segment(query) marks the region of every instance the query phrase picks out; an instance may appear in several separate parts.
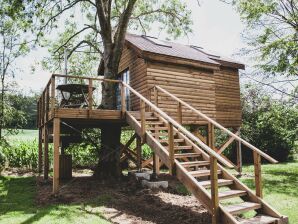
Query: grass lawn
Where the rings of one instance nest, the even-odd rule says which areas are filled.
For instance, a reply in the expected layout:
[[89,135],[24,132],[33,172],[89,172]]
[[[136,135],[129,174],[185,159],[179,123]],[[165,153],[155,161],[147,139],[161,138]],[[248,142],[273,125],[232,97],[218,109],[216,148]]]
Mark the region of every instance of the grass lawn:
[[[100,212],[91,212],[86,209],[81,209],[81,206],[77,204],[63,205],[53,205],[40,208],[35,205],[36,182],[34,177],[0,177],[0,224],[20,224],[43,223],[57,224],[70,223],[87,223],[108,224],[110,223],[103,218]],[[100,203],[96,205],[100,207]]]
[[[288,163],[262,165],[263,185],[263,194],[265,201],[271,205],[278,211],[282,214],[288,216],[291,224],[295,224],[298,223],[298,161],[294,162]],[[253,190],[254,188],[254,178],[244,177],[240,180]],[[243,173],[249,173],[253,174],[254,166],[247,166],[243,168]]]
[[[86,209],[82,209],[80,204],[54,205],[43,207],[37,207],[35,203],[36,185],[34,177],[0,177],[0,224],[20,223],[24,224],[35,223],[90,223],[103,223],[101,224],[110,223],[105,219],[103,217],[100,209],[103,204],[104,199],[96,200],[96,203],[92,202],[86,204]],[[297,210],[298,206],[298,161],[296,162],[271,165],[262,165],[264,189],[264,197],[266,201],[282,214],[288,216],[291,224],[295,224],[298,223],[298,214]],[[254,183],[253,176],[245,175],[240,179],[251,188],[254,189]],[[248,174],[253,173],[253,166],[245,166],[243,172],[243,173]],[[87,206],[96,207],[96,212],[90,212]]]

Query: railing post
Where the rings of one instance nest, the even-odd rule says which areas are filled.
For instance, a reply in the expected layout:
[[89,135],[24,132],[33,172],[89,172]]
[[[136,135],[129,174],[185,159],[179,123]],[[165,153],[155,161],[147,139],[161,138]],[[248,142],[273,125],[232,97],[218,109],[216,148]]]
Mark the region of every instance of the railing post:
[[254,164],[255,181],[256,195],[261,198],[263,197],[262,192],[262,185],[261,168],[261,158],[260,154],[259,154],[255,151],[253,152]]
[[218,188],[218,179],[217,164],[217,160],[215,157],[211,156],[210,157],[210,169],[211,187],[211,196],[212,214],[212,224],[217,224],[219,220],[219,207]]
[[125,85],[124,87],[123,83],[121,83],[121,109],[122,117],[125,113],[126,109],[126,105],[125,90]]
[[92,110],[93,104],[93,81],[90,77],[89,81],[88,90],[88,104],[89,114],[91,110]]
[[177,113],[178,121],[179,124],[182,124],[182,105],[179,101],[178,103],[178,108],[176,109],[178,109]]
[[42,172],[42,154],[43,150],[42,148],[43,136],[42,129],[43,128],[39,127],[39,131],[38,144],[38,171],[40,175]]
[[140,99],[140,109],[141,125],[141,135],[142,143],[146,142],[145,141],[146,127],[146,117],[144,116],[146,116],[145,112],[146,114],[145,109],[145,103],[144,101]]
[[175,174],[174,165],[175,165],[174,160],[175,159],[174,156],[174,138],[173,125],[174,124],[170,123],[168,125],[168,142],[169,158],[169,165],[170,163],[169,170],[171,175],[174,175]]
[[158,91],[156,87],[154,87],[154,102],[157,107],[158,107]]
[[55,76],[53,75],[51,79],[51,110],[52,116],[54,116],[55,102],[55,87],[56,89],[55,84]]
[[[237,169],[240,176],[242,172],[242,152],[241,145],[241,141],[238,141],[236,140],[237,160]],[[240,128],[238,129],[239,133],[239,137],[240,135]]]

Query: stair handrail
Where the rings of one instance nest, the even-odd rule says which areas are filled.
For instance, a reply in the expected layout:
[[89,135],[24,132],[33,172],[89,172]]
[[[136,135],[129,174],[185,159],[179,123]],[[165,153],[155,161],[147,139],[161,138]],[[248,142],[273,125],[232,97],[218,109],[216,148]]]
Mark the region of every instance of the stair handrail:
[[240,137],[229,130],[200,111],[196,109],[184,101],[180,99],[174,95],[168,92],[168,91],[157,85],[153,86],[155,87],[162,92],[169,96],[175,100],[188,108],[202,117],[206,120],[211,123],[218,128],[225,132],[229,135],[233,137],[245,145],[249,148],[257,153],[272,163],[278,163],[278,161],[273,158],[256,147],[252,145],[248,142]]
[[146,104],[151,107],[154,111],[158,113],[166,120],[174,126],[185,135],[193,141],[198,143],[200,147],[202,147],[209,155],[214,157],[220,162],[229,168],[234,168],[234,166],[229,162],[224,159],[218,154],[194,135],[190,132],[184,127],[159,108],[138,92],[129,85],[123,82],[122,81],[122,85],[126,88],[127,88],[134,94],[139,98]]

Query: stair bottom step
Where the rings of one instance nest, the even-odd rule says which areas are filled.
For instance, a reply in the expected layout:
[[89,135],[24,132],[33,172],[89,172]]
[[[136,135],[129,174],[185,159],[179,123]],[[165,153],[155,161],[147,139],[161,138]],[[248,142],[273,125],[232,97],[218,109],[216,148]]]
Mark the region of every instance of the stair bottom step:
[[243,213],[251,210],[255,210],[261,208],[261,205],[257,203],[249,202],[243,202],[243,203],[231,205],[225,207],[226,210],[230,213],[234,215]]
[[276,218],[264,215],[258,215],[258,216],[248,219],[242,220],[238,223],[242,224],[271,224],[275,223],[278,219]]

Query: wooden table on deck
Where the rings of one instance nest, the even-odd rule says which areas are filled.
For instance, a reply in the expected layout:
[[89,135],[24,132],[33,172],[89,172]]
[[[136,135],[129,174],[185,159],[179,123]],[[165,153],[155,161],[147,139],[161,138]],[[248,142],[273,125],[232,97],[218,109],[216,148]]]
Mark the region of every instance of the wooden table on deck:
[[[80,108],[87,107],[88,105],[88,100],[89,86],[85,84],[61,84],[63,85],[58,85],[56,89],[60,91],[62,96],[62,99],[60,103],[60,107],[65,108]],[[66,98],[65,93],[69,93],[69,97],[67,97]],[[92,86],[92,93],[95,89],[94,86],[93,88]]]

